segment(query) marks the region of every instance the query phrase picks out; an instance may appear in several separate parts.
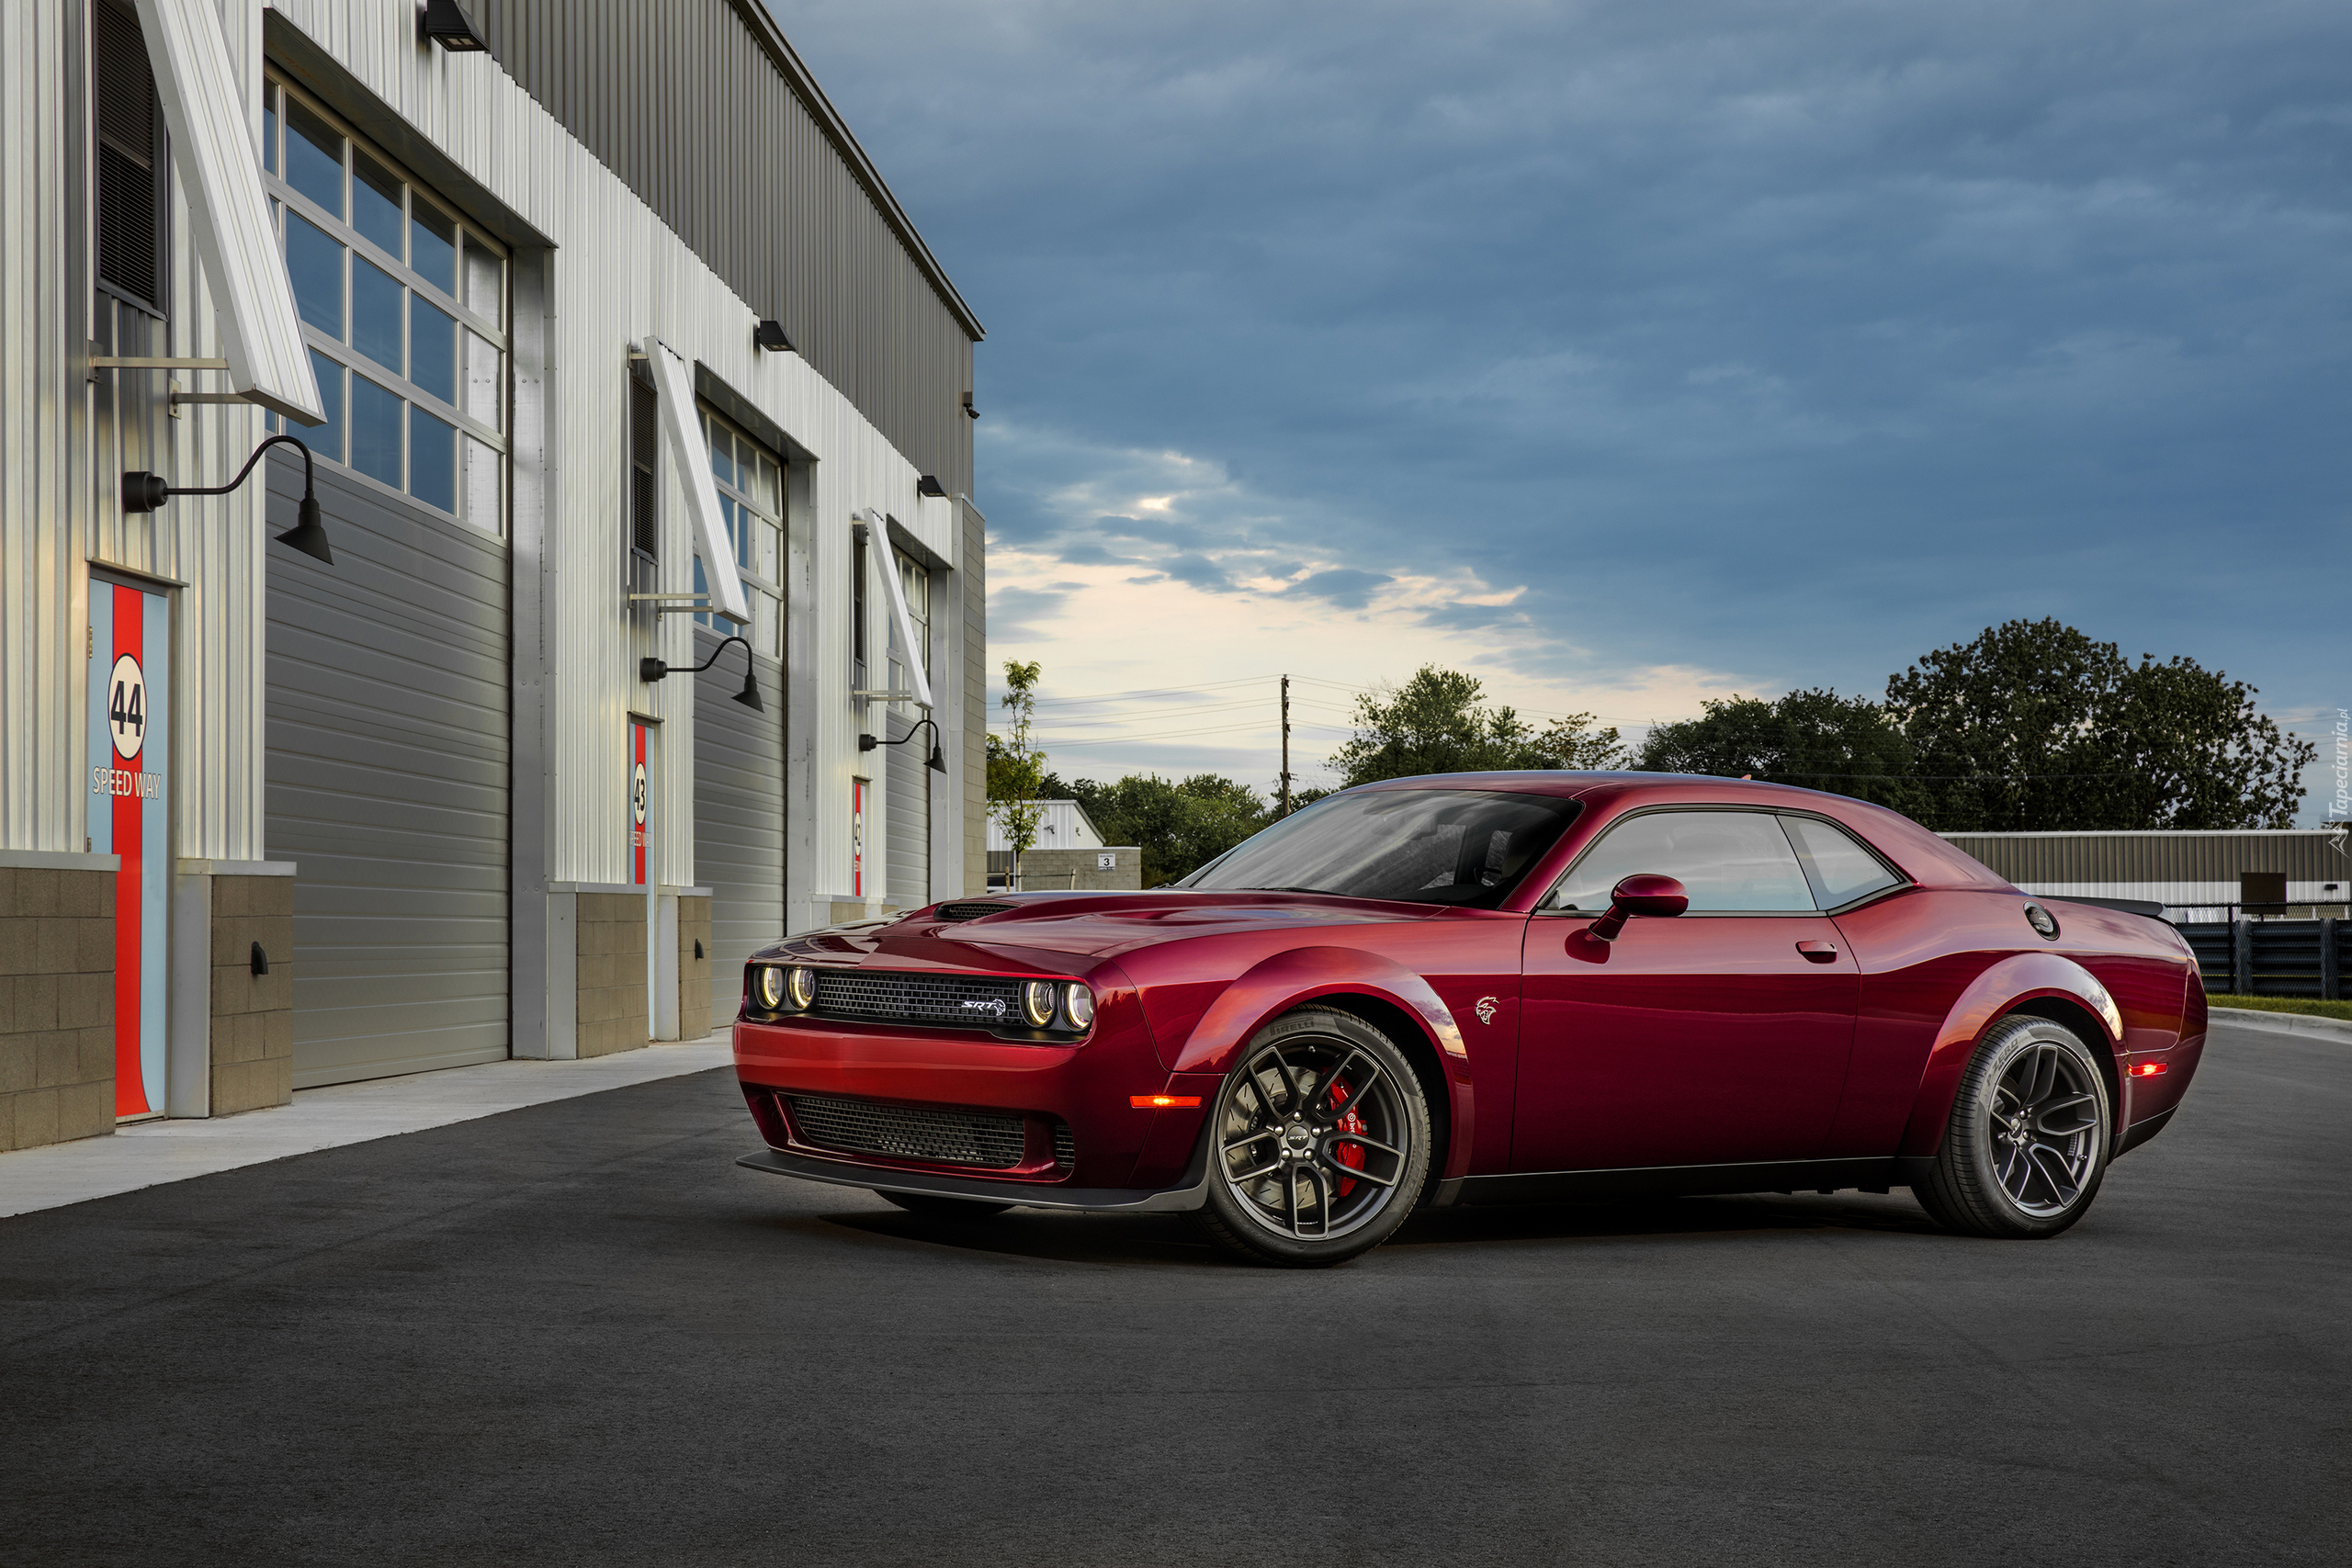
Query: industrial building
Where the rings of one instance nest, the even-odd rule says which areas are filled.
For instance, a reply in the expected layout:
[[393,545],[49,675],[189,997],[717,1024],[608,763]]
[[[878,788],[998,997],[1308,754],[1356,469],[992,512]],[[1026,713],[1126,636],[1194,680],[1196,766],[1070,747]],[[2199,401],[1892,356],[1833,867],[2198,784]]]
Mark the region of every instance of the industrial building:
[[786,933],[985,887],[985,525],[972,501],[975,316],[850,130],[758,0],[55,0],[6,8],[0,56],[0,1149],[106,1133],[128,1118],[217,1115],[287,1102],[295,1089],[503,1059],[584,1056],[701,1034],[733,1013],[743,957]]

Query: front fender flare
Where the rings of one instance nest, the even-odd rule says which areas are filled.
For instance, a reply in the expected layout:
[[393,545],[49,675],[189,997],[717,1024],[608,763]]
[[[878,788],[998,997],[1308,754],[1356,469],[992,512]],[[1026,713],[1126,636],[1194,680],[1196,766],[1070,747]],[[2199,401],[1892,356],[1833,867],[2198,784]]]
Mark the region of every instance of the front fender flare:
[[[1939,1147],[1962,1072],[1986,1030],[1996,1021],[2037,998],[2054,998],[2073,1002],[2098,1021],[2104,1038],[2088,1043],[2105,1046],[2110,1066],[2120,1057],[2123,1024],[2119,1007],[2102,984],[2078,963],[2057,952],[2013,954],[1985,968],[1963,990],[1946,1014],[1924,1068],[1899,1151],[1905,1156],[1932,1156]],[[2120,1123],[2125,1110],[2119,1100],[2116,1113]]]
[[1432,1046],[1445,1077],[1449,1127],[1446,1159],[1440,1179],[1452,1179],[1466,1173],[1475,1128],[1475,1099],[1470,1062],[1461,1032],[1449,1009],[1425,977],[1379,954],[1336,947],[1306,947],[1270,955],[1232,981],[1203,1014],[1169,1065],[1175,1073],[1227,1074],[1241,1048],[1264,1026],[1281,1015],[1323,996],[1366,995],[1390,1003],[1415,1020]]

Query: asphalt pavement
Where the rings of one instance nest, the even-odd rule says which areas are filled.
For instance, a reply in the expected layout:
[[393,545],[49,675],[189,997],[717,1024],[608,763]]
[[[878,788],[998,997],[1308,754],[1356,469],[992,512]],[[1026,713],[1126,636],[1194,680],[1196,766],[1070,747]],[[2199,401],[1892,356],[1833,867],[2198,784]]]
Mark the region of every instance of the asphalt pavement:
[[982,1225],[940,1226],[855,1192],[761,1176],[731,1164],[758,1142],[726,1071],[672,1078],[0,1221],[0,1562],[35,1564],[1138,1564],[2344,1563],[2352,1536],[2351,1043],[2224,1026],[2174,1127],[2117,1165],[2092,1215],[2057,1241],[1999,1244],[1936,1234],[1905,1195],[1690,1200],[1430,1213],[1352,1266],[1297,1274],[1227,1264],[1172,1219],[1010,1214]]

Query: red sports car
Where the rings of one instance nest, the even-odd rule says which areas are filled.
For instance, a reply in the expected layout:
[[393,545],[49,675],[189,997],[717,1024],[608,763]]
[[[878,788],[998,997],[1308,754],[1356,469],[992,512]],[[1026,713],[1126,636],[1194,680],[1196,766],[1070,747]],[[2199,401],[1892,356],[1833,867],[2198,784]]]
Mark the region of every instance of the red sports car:
[[1908,1189],[1942,1226],[1980,1236],[2048,1237],[2082,1217],[2113,1159],[2158,1133],[2176,1111],[2200,1055],[2208,1016],[2197,966],[2182,936],[2148,914],[2026,894],[1902,815],[1851,798],[1764,784],[1652,773],[1547,772],[1429,776],[1351,788],[1286,818],[1173,886],[1139,893],[1040,893],[959,901],[789,940],[753,958],[733,1040],[739,1077],[768,1148],[741,1164],[807,1179],[867,1188],[916,1213],[976,1218],[1012,1205],[1101,1212],[1187,1212],[1220,1245],[1261,1263],[1324,1266],[1376,1247],[1417,1207],[1602,1195]]

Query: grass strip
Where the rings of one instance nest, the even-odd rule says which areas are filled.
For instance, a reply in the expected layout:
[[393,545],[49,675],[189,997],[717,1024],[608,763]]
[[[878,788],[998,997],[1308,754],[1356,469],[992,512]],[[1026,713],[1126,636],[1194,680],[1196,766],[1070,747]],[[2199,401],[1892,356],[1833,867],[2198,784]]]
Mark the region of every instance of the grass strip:
[[2209,1006],[2308,1015],[2352,1021],[2352,1000],[2229,995],[2208,993]]

